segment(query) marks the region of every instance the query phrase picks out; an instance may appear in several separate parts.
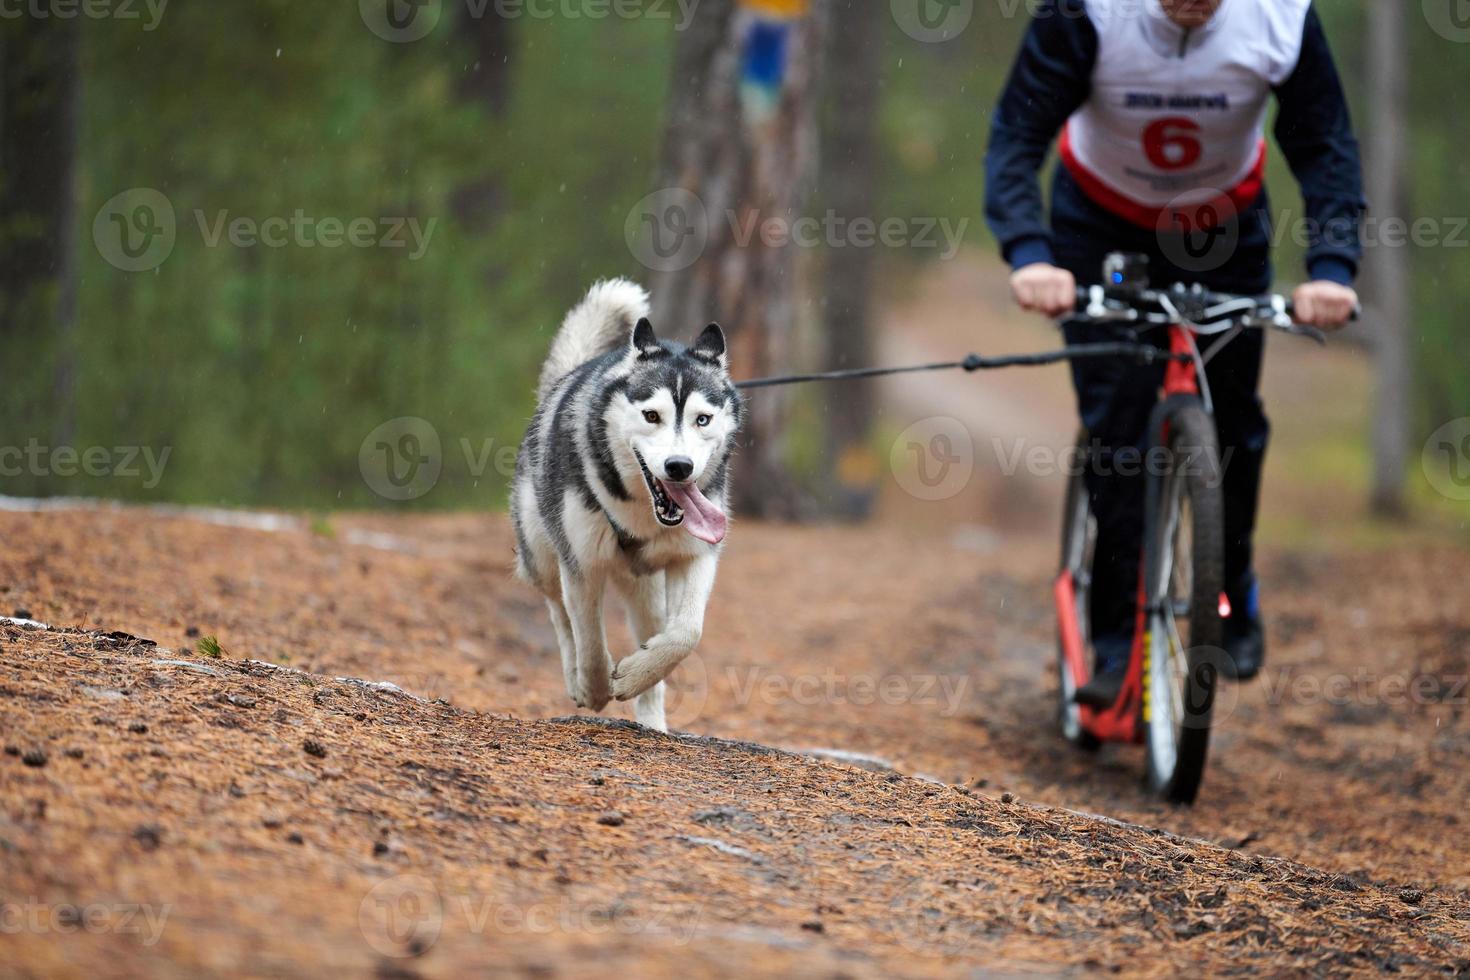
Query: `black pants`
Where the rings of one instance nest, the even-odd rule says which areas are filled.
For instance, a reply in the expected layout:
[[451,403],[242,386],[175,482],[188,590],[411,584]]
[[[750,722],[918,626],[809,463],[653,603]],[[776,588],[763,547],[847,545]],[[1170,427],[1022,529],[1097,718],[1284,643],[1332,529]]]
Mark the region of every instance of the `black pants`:
[[[1157,400],[1164,368],[1108,359],[1073,361],[1072,372],[1081,418],[1095,451],[1087,470],[1087,484],[1098,528],[1090,619],[1094,636],[1131,632],[1134,625],[1144,518],[1144,456],[1149,444],[1148,419]],[[1052,224],[1057,263],[1075,275],[1080,285],[1099,283],[1105,254],[1120,250],[1149,256],[1151,284],[1157,288],[1196,281],[1215,291],[1255,295],[1269,291],[1272,280],[1268,202],[1263,194],[1256,207],[1244,213],[1213,237],[1155,233],[1115,216],[1090,200],[1061,166],[1053,185]],[[1239,609],[1252,578],[1252,543],[1262,467],[1270,428],[1257,392],[1264,346],[1264,333],[1252,330],[1241,334],[1215,355],[1207,368],[1224,468],[1225,584]],[[1068,344],[1113,339],[1094,326],[1072,323],[1065,327]],[[1164,330],[1153,330],[1147,337],[1162,346],[1168,342]]]

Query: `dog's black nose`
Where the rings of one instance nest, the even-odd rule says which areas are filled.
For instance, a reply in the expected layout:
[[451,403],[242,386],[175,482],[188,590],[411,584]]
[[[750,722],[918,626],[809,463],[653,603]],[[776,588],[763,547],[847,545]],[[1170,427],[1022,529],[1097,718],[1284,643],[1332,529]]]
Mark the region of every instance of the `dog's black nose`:
[[665,471],[668,478],[677,481],[687,480],[693,472],[693,461],[687,457],[678,456],[668,458],[665,463]]

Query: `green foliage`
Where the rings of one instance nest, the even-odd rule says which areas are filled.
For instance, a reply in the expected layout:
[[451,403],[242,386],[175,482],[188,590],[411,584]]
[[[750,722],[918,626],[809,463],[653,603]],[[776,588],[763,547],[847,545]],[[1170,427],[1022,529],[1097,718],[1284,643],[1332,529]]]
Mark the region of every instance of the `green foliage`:
[[[0,490],[322,509],[384,505],[359,473],[358,449],[376,425],[399,416],[420,416],[435,426],[444,447],[443,474],[434,489],[411,506],[487,506],[501,500],[506,472],[471,472],[484,447],[514,446],[530,413],[536,366],[558,318],[593,278],[637,271],[621,239],[624,214],[648,189],[665,85],[668,21],[519,18],[512,25],[511,100],[502,117],[456,96],[455,83],[474,63],[451,3],[433,34],[414,44],[390,44],[369,33],[353,4],[330,8],[281,0],[170,6],[156,32],[118,21],[85,22],[79,190],[80,315],[75,337],[64,351],[44,321],[29,335],[0,338],[0,358],[31,369],[8,372],[0,404],[23,444],[55,440],[52,376],[67,356],[77,365],[75,445],[169,449],[165,478],[153,490],[128,477],[62,473],[43,465],[2,480]],[[162,191],[176,212],[174,249],[155,271],[127,272],[110,265],[92,242],[92,219],[114,194],[138,186]],[[283,247],[232,245],[228,223],[298,216],[309,220],[370,218],[373,240],[390,233],[408,247],[327,247],[290,231]],[[475,232],[456,216],[453,191],[478,180],[495,188],[489,232]],[[427,246],[419,257],[406,230],[394,231],[396,217],[416,220]]]
[[[0,414],[10,427],[0,445],[50,444],[169,451],[162,480],[61,473],[59,466],[0,476],[0,491],[302,508],[491,506],[503,501],[507,457],[530,415],[537,364],[562,313],[593,278],[643,274],[622,242],[627,211],[651,188],[674,38],[673,21],[655,18],[521,18],[511,26],[510,100],[501,115],[457,96],[456,85],[475,64],[454,2],[430,36],[413,44],[384,43],[364,26],[355,6],[253,0],[247,3],[170,5],[154,32],[135,22],[83,20],[78,206],[79,316],[74,334],[61,339],[38,311],[34,331],[0,337]],[[921,44],[890,25],[885,47],[878,207],[875,215],[965,220],[968,243],[991,247],[982,220],[982,162],[992,105],[1026,23],[1027,4],[977,4],[970,28],[948,44]],[[1470,132],[1454,118],[1454,95],[1465,89],[1468,48],[1434,35],[1414,4],[1413,116],[1403,122],[1414,160],[1412,213],[1450,219],[1462,214]],[[1414,252],[1424,431],[1470,406],[1460,311],[1470,304],[1463,249],[1436,247]],[[441,438],[443,472],[432,492],[414,501],[393,504],[376,495],[359,469],[358,454],[369,431],[400,415],[426,418]],[[238,246],[212,237],[221,220],[291,218],[299,212],[314,220],[415,218],[428,239],[421,258],[409,247]],[[125,272],[108,263],[92,242],[93,217],[118,192],[139,186],[162,191],[176,211],[177,240],[169,257],[152,272]],[[1320,6],[1362,120],[1364,6],[1357,1]],[[455,190],[481,182],[493,189],[489,218],[482,228],[457,214]],[[1277,209],[1301,213],[1293,184],[1275,153],[1272,174]],[[54,379],[67,363],[75,367],[75,406],[57,405]],[[1279,263],[1283,282],[1300,277],[1299,251],[1287,241]],[[900,248],[884,261],[919,261],[934,253]],[[798,435],[792,441],[810,465],[815,450]]]

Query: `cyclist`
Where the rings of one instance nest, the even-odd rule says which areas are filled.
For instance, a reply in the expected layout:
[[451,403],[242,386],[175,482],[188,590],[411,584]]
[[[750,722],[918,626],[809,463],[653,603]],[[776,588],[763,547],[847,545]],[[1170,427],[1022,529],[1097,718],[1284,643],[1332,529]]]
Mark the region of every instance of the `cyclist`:
[[[1076,285],[1098,283],[1106,253],[1120,251],[1146,254],[1155,285],[1197,282],[1214,291],[1256,295],[1268,291],[1272,281],[1269,208],[1264,183],[1266,117],[1273,92],[1280,108],[1273,134],[1305,198],[1308,281],[1292,294],[1299,322],[1336,329],[1347,323],[1358,300],[1352,287],[1361,253],[1358,230],[1364,205],[1359,155],[1344,95],[1325,34],[1310,0],[1039,0],[993,119],[986,161],[986,218],[1010,265],[1012,297],[1023,308],[1058,318],[1074,310]],[[1087,482],[1097,526],[1090,619],[1096,657],[1094,678],[1077,693],[1077,701],[1102,708],[1113,703],[1122,684],[1133,640],[1143,522],[1143,453],[1163,368],[1089,359],[1072,365],[1081,418],[1093,442]],[[1221,350],[1208,366],[1224,470],[1227,675],[1246,680],[1260,672],[1265,650],[1251,546],[1261,469],[1270,430],[1257,393],[1265,337],[1249,330]],[[1038,175],[1049,147],[1060,131],[1049,224],[1045,224]],[[1074,323],[1065,327],[1069,344],[1098,339]]]

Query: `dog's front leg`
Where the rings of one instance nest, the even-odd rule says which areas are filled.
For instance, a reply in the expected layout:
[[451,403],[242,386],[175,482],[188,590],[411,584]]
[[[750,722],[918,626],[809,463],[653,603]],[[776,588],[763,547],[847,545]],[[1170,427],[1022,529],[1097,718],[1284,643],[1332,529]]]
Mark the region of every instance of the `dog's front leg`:
[[[624,598],[627,606],[629,630],[635,642],[644,645],[664,630],[668,610],[664,574],[659,572],[634,579],[625,588]],[[634,699],[635,720],[640,724],[661,732],[667,732],[664,693],[665,681],[659,681]]]
[[591,576],[568,570],[564,565],[561,570],[562,595],[576,649],[576,671],[574,700],[579,706],[600,712],[610,700],[612,663],[606,647],[603,616],[604,579],[600,576]]
[[560,652],[566,690],[569,698],[579,704],[577,647],[567,612],[560,597],[547,596],[547,605]]
[[706,607],[714,585],[717,561],[714,554],[694,559],[682,568],[671,568],[666,572],[667,620],[663,629],[640,647],[638,651],[621,661],[614,670],[612,682],[613,696],[620,700],[629,700],[648,690],[664,678],[695,649],[701,638]]

